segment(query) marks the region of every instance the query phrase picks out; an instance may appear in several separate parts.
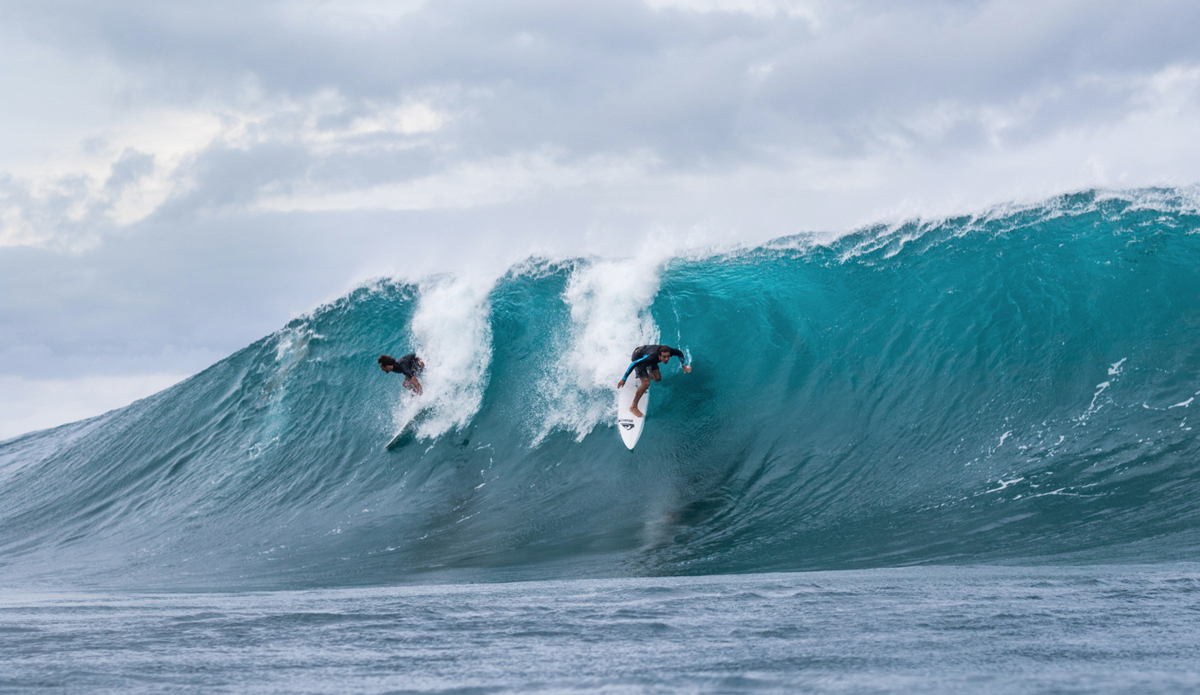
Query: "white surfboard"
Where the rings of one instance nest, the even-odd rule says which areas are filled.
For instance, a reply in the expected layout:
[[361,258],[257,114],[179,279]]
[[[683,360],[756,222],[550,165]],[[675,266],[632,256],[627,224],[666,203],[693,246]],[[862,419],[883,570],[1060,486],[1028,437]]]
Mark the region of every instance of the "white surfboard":
[[[636,417],[629,409],[633,401],[640,380],[635,376],[626,382],[625,386],[617,390],[617,426],[623,441],[629,450],[633,450],[641,435],[646,417]],[[648,405],[649,391],[647,390],[642,396],[639,403],[639,410],[644,414],[648,414]]]

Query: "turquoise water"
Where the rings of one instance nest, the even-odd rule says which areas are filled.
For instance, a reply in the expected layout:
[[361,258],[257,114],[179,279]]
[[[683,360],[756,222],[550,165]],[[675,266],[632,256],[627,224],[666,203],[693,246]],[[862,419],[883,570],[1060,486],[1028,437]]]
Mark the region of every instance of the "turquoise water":
[[[31,585],[155,588],[309,588],[401,582],[679,575],[863,568],[932,563],[1164,561],[1195,558],[1200,546],[1200,431],[1194,431],[1200,371],[1200,217],[1172,190],[1124,194],[1084,193],[980,216],[867,229],[821,245],[804,236],[716,256],[529,261],[492,284],[437,277],[418,285],[379,280],[317,310],[173,388],[105,416],[0,443],[0,566],[10,582]],[[613,429],[613,388],[636,344],[658,340],[686,349],[696,370],[666,367],[642,441],[631,454]],[[414,347],[427,356],[426,397],[412,399],[374,364],[380,351],[401,355]],[[383,446],[414,417],[417,435],[389,451]]]
[[[1145,692],[1196,689],[1197,579],[1200,513],[1200,225],[1193,191],[1086,192],[979,215],[868,228],[840,238],[800,235],[755,248],[611,259],[528,260],[497,280],[448,275],[411,283],[380,279],[313,311],[175,387],[103,416],[0,443],[0,633],[8,669],[0,683],[13,690],[312,692],[699,691],[879,691]],[[687,351],[695,371],[665,368],[640,445],[628,453],[614,428],[613,389],[634,347],[656,341]],[[425,395],[415,399],[375,366],[377,354],[415,350],[426,358]]]

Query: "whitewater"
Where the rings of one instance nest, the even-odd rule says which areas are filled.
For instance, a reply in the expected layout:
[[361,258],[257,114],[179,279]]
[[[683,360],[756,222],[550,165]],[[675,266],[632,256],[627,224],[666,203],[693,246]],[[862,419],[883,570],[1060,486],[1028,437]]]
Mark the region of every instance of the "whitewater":
[[[102,416],[0,443],[0,626],[14,670],[0,683],[17,692],[73,684],[44,674],[65,668],[85,690],[154,691],[160,687],[275,692],[744,691],[952,692],[975,682],[996,691],[1167,691],[1200,684],[1194,659],[1200,600],[1200,451],[1200,210],[1191,189],[1083,192],[956,217],[876,225],[840,236],[798,234],[759,246],[614,258],[527,259],[497,279],[448,274],[411,282],[378,278],[323,306],[172,388]],[[662,342],[685,350],[694,372],[666,366],[641,443],[629,453],[614,428],[613,390],[637,345]],[[423,356],[425,395],[412,398],[374,363],[379,353]],[[294,663],[261,683],[244,675],[286,642],[290,654],[319,653],[329,639],[350,651]],[[209,669],[180,681],[150,677],[164,662],[134,658],[144,648],[191,654]],[[104,664],[63,644],[119,635]],[[539,670],[515,665],[532,653],[558,665]],[[1125,639],[1141,640],[1142,658],[1119,656]],[[670,668],[646,651],[653,645],[674,654]],[[409,425],[415,434],[389,450],[384,445]],[[135,649],[135,633],[160,636]]]

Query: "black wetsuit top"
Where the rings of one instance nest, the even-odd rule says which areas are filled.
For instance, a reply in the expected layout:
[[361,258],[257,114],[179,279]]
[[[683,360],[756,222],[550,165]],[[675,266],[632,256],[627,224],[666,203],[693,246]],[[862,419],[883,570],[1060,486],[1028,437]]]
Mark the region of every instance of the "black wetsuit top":
[[686,358],[683,352],[668,346],[652,345],[640,346],[633,352],[632,361],[621,380],[626,380],[631,372],[636,368],[638,376],[646,377],[649,371],[659,371],[660,365],[658,355],[661,348],[669,349],[672,357],[679,357],[681,362],[686,366]]
[[394,367],[394,371],[401,373],[410,378],[414,376],[422,370],[415,353],[410,353],[396,360]]

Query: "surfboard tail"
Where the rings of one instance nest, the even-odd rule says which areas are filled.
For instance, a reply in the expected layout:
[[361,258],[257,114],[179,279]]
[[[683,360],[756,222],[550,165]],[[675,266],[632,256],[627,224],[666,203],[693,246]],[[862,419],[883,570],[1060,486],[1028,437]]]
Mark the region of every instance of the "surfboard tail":
[[[640,438],[645,422],[645,417],[637,417],[630,411],[637,388],[635,382],[627,382],[625,387],[618,389],[616,394],[617,418],[617,427],[624,443],[628,449],[632,451]],[[644,415],[648,413],[649,391],[643,394],[639,406]]]

